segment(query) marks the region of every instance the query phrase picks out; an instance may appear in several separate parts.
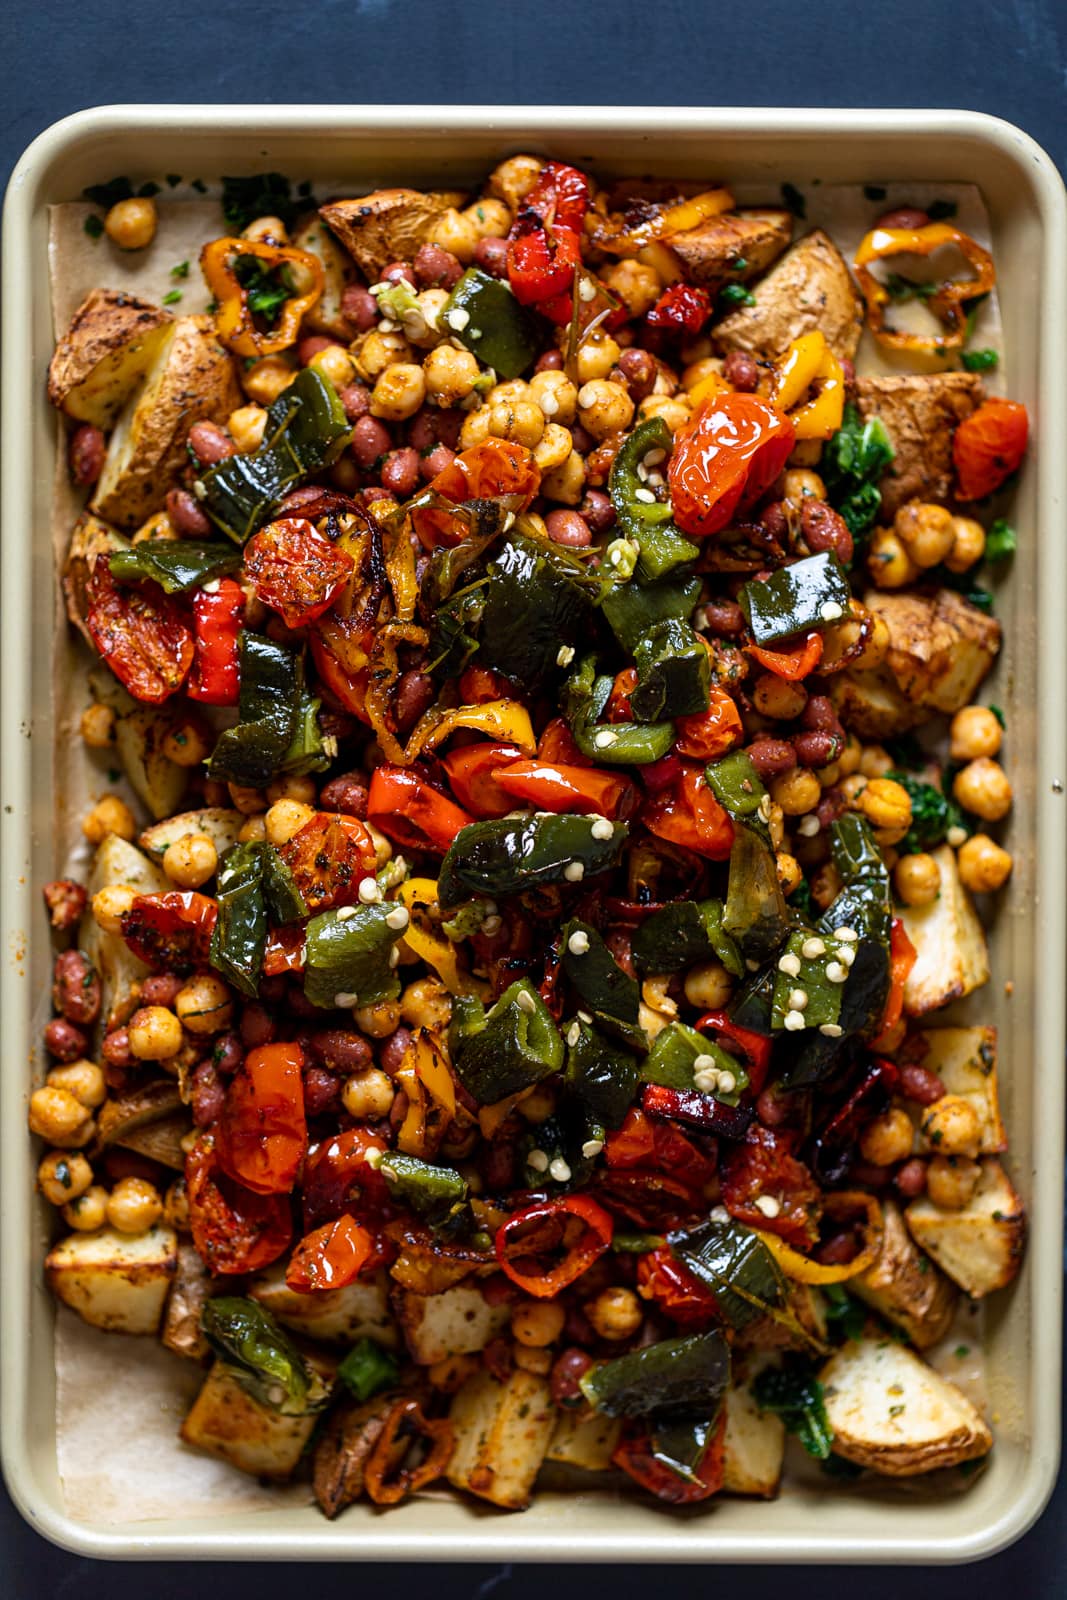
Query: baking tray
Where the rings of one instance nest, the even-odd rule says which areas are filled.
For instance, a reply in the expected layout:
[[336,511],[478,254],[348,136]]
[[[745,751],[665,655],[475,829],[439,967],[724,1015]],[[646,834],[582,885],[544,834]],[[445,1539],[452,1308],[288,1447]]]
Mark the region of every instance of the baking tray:
[[[0,985],[3,1027],[0,1219],[4,1289],[0,1335],[3,1468],[20,1511],[46,1537],[77,1552],[104,1557],[403,1560],[956,1562],[986,1556],[1018,1538],[1040,1514],[1058,1467],[1062,1248],[1067,632],[1064,627],[1067,392],[1067,228],[1064,189],[1050,159],[1019,129],[991,117],[962,112],[762,109],[122,106],[89,110],[55,124],[30,146],[11,179],[4,220],[4,297],[0,915],[5,950]],[[875,1485],[858,1494],[788,1483],[775,1504],[724,1498],[698,1515],[678,1515],[610,1493],[545,1494],[521,1517],[454,1500],[427,1499],[380,1514],[359,1506],[331,1525],[313,1507],[107,1526],[72,1519],[64,1509],[56,1462],[51,1302],[41,1275],[50,1216],[33,1199],[34,1154],[24,1121],[28,1092],[40,1070],[30,1013],[49,980],[50,950],[38,888],[57,868],[49,637],[60,618],[46,529],[58,423],[45,402],[45,373],[52,346],[47,263],[47,207],[114,173],[286,171],[337,192],[393,183],[463,184],[513,151],[530,148],[614,174],[719,175],[736,184],[920,181],[978,182],[991,217],[1004,321],[1006,389],[1030,408],[1035,440],[1012,509],[1022,537],[1010,579],[997,593],[1007,636],[994,693],[1009,715],[1009,768],[1016,796],[1009,841],[1017,866],[993,936],[994,980],[971,1011],[1001,1028],[1003,1101],[1012,1144],[1008,1163],[1033,1215],[1028,1257],[1019,1281],[989,1309],[989,1382],[997,1443],[988,1468],[963,1495]]]

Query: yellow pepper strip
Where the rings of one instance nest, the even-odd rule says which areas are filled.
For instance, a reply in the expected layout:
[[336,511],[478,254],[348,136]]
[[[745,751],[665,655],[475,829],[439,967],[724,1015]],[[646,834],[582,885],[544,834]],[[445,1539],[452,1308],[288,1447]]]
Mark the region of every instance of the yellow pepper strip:
[[819,329],[800,336],[791,343],[777,366],[773,392],[770,398],[779,410],[790,412],[810,386],[819,370],[827,348],[824,334]]
[[[799,336],[790,344],[777,366],[770,398],[778,409],[787,412],[793,424],[797,439],[828,439],[840,428],[843,418],[845,384],[843,370],[820,330]],[[810,399],[800,405],[802,397],[814,384],[815,390]]]
[[407,945],[436,972],[451,995],[473,995],[483,999],[488,991],[486,985],[463,971],[458,964],[454,945],[435,925],[432,914],[438,905],[437,882],[428,878],[411,878],[399,886],[398,897],[410,913],[410,921],[404,935]]
[[[854,270],[867,305],[868,325],[878,342],[888,347],[911,350],[938,351],[962,347],[966,338],[966,315],[963,303],[992,290],[997,278],[991,255],[971,237],[948,223],[930,223],[920,229],[876,228],[865,236],[854,259]],[[973,278],[941,281],[925,303],[948,331],[936,336],[893,330],[885,326],[885,309],[891,298],[888,289],[872,274],[869,263],[903,254],[928,256],[947,244],[955,244],[977,274]]]
[[415,1035],[395,1079],[408,1097],[408,1108],[397,1135],[397,1145],[401,1152],[426,1159],[434,1155],[456,1111],[455,1084],[445,1059],[434,1036],[420,1029]]
[[724,393],[733,393],[733,386],[716,373],[711,373],[699,381],[687,392],[686,397],[694,412],[705,399]]
[[472,730],[484,733],[493,741],[515,744],[525,755],[535,754],[537,742],[527,710],[520,702],[502,699],[448,711],[430,731],[424,741],[423,749],[431,750],[458,729]]
[[[237,356],[258,358],[287,349],[296,342],[304,315],[321,297],[326,282],[322,264],[315,255],[292,247],[282,247],[244,238],[223,237],[210,242],[201,251],[200,262],[206,283],[217,304],[215,323],[218,339]],[[288,267],[299,269],[302,281],[310,280],[311,288],[301,293],[296,291],[282,303],[277,324],[273,329],[261,332],[255,325],[254,316],[248,304],[248,290],[241,285],[234,268],[239,257],[253,257],[263,262],[268,270]]]
[[413,619],[418,595],[414,547],[407,535],[406,526],[401,525],[387,548],[385,560],[387,576],[393,597],[397,620],[407,623]]
[[456,1115],[456,1099],[455,1084],[445,1055],[435,1034],[428,1030],[420,1030],[416,1037],[415,1073],[434,1100],[447,1114],[450,1121]]
[[873,1195],[857,1191],[841,1191],[826,1196],[825,1209],[828,1215],[839,1214],[843,1217],[860,1210],[866,1212],[866,1242],[858,1253],[845,1264],[824,1265],[796,1251],[775,1234],[762,1230],[754,1230],[787,1277],[794,1281],[810,1285],[827,1285],[848,1281],[868,1269],[877,1259],[881,1251],[883,1226],[881,1208]]

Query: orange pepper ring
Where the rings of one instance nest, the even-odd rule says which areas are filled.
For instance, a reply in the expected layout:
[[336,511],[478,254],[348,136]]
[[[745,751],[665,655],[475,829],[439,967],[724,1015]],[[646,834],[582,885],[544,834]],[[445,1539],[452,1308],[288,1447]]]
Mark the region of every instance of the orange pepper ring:
[[[316,256],[299,249],[272,245],[267,242],[226,236],[210,242],[201,250],[200,263],[207,285],[216,301],[215,323],[218,339],[238,356],[257,358],[282,351],[295,343],[304,314],[321,298],[325,284],[324,268]],[[277,328],[262,334],[256,327],[248,303],[248,292],[237,280],[232,264],[240,256],[253,256],[276,268],[288,265],[298,266],[312,275],[313,287],[306,294],[290,296],[283,304]]]
[[[853,267],[867,306],[868,325],[878,342],[893,348],[934,351],[963,347],[966,335],[966,320],[961,303],[991,291],[997,277],[991,255],[970,236],[947,223],[931,223],[920,229],[876,228],[867,234],[857,250]],[[944,281],[930,298],[928,305],[948,331],[945,335],[931,336],[896,331],[885,327],[884,314],[891,297],[869,269],[868,263],[906,253],[928,256],[943,246],[954,242],[977,273],[974,279]]]
[[873,1265],[881,1250],[883,1228],[882,1211],[875,1196],[863,1191],[840,1191],[824,1196],[824,1213],[833,1216],[835,1212],[845,1215],[857,1210],[866,1211],[866,1242],[852,1259],[846,1263],[825,1265],[795,1250],[776,1235],[762,1230],[755,1230],[786,1276],[794,1281],[814,1285],[824,1285],[848,1281]]
[[[389,1413],[368,1460],[364,1479],[368,1494],[376,1505],[394,1505],[439,1477],[446,1467],[454,1446],[454,1430],[448,1418],[429,1420],[424,1417],[419,1400],[411,1397],[397,1399]],[[422,1462],[411,1468],[401,1466],[412,1441],[404,1436],[416,1433],[430,1443],[430,1448]]]

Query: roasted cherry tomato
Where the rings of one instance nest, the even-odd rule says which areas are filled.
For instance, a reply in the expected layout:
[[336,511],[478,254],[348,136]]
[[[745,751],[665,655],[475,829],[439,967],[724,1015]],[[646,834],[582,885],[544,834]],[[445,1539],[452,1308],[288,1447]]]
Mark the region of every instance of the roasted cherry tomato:
[[540,759],[550,763],[571,766],[590,767],[594,764],[579,750],[568,725],[562,717],[555,717],[547,723],[538,741],[537,754]]
[[713,860],[729,859],[734,834],[733,825],[727,813],[718,803],[705,781],[702,768],[685,767],[671,788],[646,800],[641,817],[649,831],[672,843],[681,845]]
[[288,867],[312,914],[357,900],[360,881],[375,870],[376,856],[372,838],[364,823],[348,814],[317,813],[279,849],[279,854]]
[[296,1247],[286,1271],[286,1286],[299,1292],[321,1292],[342,1287],[354,1281],[376,1254],[373,1236],[346,1214],[306,1235]]
[[550,162],[543,168],[534,187],[525,198],[509,235],[507,264],[509,284],[517,299],[524,304],[534,304],[554,321],[566,322],[570,315],[570,296],[576,268],[581,267],[581,233],[589,200],[589,181],[582,172],[561,163]]
[[642,1169],[666,1173],[698,1191],[715,1176],[715,1162],[670,1122],[653,1119],[635,1106],[629,1110],[621,1126],[607,1136],[604,1157],[608,1169]]
[[717,1302],[712,1292],[692,1274],[666,1245],[638,1258],[637,1267],[637,1289],[642,1298],[652,1300],[658,1309],[682,1328],[694,1329],[706,1326],[718,1316]]
[[501,817],[515,808],[512,796],[501,788],[494,775],[497,770],[522,759],[522,752],[517,746],[499,743],[478,743],[455,749],[442,758],[442,764],[456,799],[472,817],[482,820]]
[[986,401],[959,424],[953,438],[953,460],[957,478],[956,496],[959,501],[979,500],[993,494],[1021,464],[1026,450],[1028,434],[1028,414],[1022,403],[992,398]]
[[705,289],[680,282],[669,286],[646,316],[649,326],[680,334],[697,334],[708,320],[712,308],[711,297]]
[[298,924],[292,924],[269,931],[263,959],[263,976],[275,976],[290,972],[301,972],[305,964],[305,949],[306,937],[303,927]]
[[288,627],[299,628],[311,622],[328,610],[354,570],[353,559],[316,530],[313,523],[302,517],[277,519],[256,533],[244,549],[244,571],[257,597],[281,616]]
[[211,939],[217,916],[217,905],[214,899],[193,891],[172,891],[167,893],[136,896],[129,910],[121,916],[122,936],[129,949],[154,972],[183,976],[207,966]]
[[[796,1134],[772,1129],[755,1122],[748,1127],[744,1142],[727,1146],[721,1162],[722,1201],[732,1217],[751,1226],[775,1233],[799,1250],[810,1249],[817,1239],[820,1192],[808,1168],[792,1155]],[[767,1217],[756,1203],[762,1196],[777,1200],[780,1209],[774,1217]]]
[[360,1219],[385,1220],[394,1214],[387,1183],[383,1175],[366,1160],[369,1151],[383,1152],[388,1142],[383,1136],[366,1127],[354,1127],[312,1146],[308,1153],[302,1178],[303,1224],[308,1232],[347,1213],[355,1212]]
[[[513,512],[526,510],[539,489],[541,475],[530,451],[524,446],[491,436],[462,452],[430,481],[429,490],[456,505],[475,499],[505,499]],[[417,506],[412,510],[412,523],[419,538],[427,549],[459,543],[468,533],[467,519],[450,512],[447,507]]]
[[191,1232],[197,1250],[211,1273],[229,1275],[254,1272],[272,1263],[288,1249],[294,1231],[289,1197],[279,1194],[258,1194],[231,1180],[220,1168],[212,1140],[200,1138],[186,1157],[185,1172]]
[[675,719],[676,737],[676,748],[680,755],[705,762],[717,759],[732,749],[741,741],[743,730],[740,713],[735,702],[728,692],[717,685],[712,685],[710,691],[710,705],[705,712],[681,716]]
[[442,855],[446,852],[461,829],[474,821],[473,817],[436,789],[414,770],[383,764],[377,766],[372,774],[368,800],[368,818],[384,833],[406,848],[431,850]]
[[231,1081],[215,1130],[217,1163],[228,1176],[259,1195],[291,1192],[308,1146],[302,1076],[305,1055],[297,1043],[273,1043],[251,1050]]
[[654,1456],[651,1437],[645,1425],[638,1423],[629,1424],[612,1457],[612,1461],[639,1484],[660,1499],[672,1504],[691,1504],[701,1502],[722,1489],[725,1471],[725,1437],[726,1415],[723,1407],[714,1432],[709,1441],[693,1480],[682,1476]]
[[115,584],[106,559],[97,559],[85,584],[85,623],[97,652],[132,696],[145,703],[160,704],[180,688],[189,671],[194,655],[194,638],[174,599],[150,581],[131,588]]
[[686,533],[705,538],[726,528],[737,513],[747,512],[768,490],[784,466],[794,444],[794,426],[784,414],[755,394],[730,393],[713,395],[675,435],[668,475],[675,520]]

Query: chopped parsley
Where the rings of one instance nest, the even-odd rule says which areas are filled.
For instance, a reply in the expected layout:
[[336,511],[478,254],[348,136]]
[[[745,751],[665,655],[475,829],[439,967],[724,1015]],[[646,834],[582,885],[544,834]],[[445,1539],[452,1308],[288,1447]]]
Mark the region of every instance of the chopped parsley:
[[985,550],[985,559],[992,563],[1000,563],[1015,554],[1017,547],[1017,537],[1015,529],[1003,518],[996,518],[988,531]]
[[784,1369],[766,1369],[759,1374],[752,1386],[752,1393],[759,1408],[779,1415],[788,1432],[795,1434],[807,1453],[824,1461],[830,1454],[834,1435],[826,1414],[823,1387],[810,1371],[800,1367]]
[[173,266],[170,270],[170,277],[177,279],[184,279],[188,278],[190,269],[190,264],[187,259]]
[[182,298],[182,291],[176,288],[167,292],[162,298],[161,304],[166,305],[178,304]]
[[940,199],[936,199],[925,208],[930,222],[936,222],[949,220],[957,216],[958,206],[956,202]]
[[755,296],[743,284],[727,284],[719,293],[719,300],[730,306],[751,305],[755,303]]
[[998,722],[1002,729],[1006,729],[1006,717],[1004,711],[997,705],[991,704],[988,709]]
[[890,1418],[895,1418],[903,1414],[906,1408],[904,1403],[899,1403],[890,1406],[889,1411]]
[[84,230],[87,235],[94,239],[99,239],[104,232],[104,224],[100,217],[94,214],[90,214],[85,220],[84,225]]
[[905,789],[911,801],[912,817],[908,831],[900,845],[901,854],[921,853],[942,844],[951,828],[966,827],[963,814],[959,807],[939,789],[905,772],[893,770],[888,775]]
[[884,286],[892,301],[902,303],[915,299],[926,301],[938,292],[939,285],[935,281],[917,281],[894,272],[888,272]]
[[197,192],[202,194],[207,192],[207,186],[202,179],[195,179],[191,181],[190,186]]
[[806,202],[800,190],[790,183],[786,182],[781,185],[781,195],[783,203],[795,217],[802,219],[806,217]]
[[265,215],[278,216],[288,228],[299,213],[313,203],[309,183],[300,184],[294,197],[289,179],[276,171],[245,177],[223,177],[221,202],[224,218],[234,232],[239,233],[257,218]]
[[965,1344],[961,1344],[954,1348],[953,1354],[958,1359],[962,1359],[970,1354],[970,1346]]
[[878,417],[864,422],[854,403],[845,404],[841,429],[825,444],[821,471],[831,504],[841,515],[858,544],[875,521],[881,508],[880,480],[893,459],[894,452],[885,428]]
[[175,188],[183,182],[181,175],[177,174],[167,174],[165,180],[169,188]]
[[282,306],[291,295],[292,291],[285,280],[285,269],[267,269],[259,258],[248,254],[236,257],[233,270],[238,282],[246,292],[247,305],[250,312],[261,317],[269,328],[276,322]]
[[831,1284],[823,1286],[826,1302],[826,1319],[828,1327],[835,1335],[839,1334],[844,1340],[859,1339],[862,1335],[867,1321],[867,1312],[863,1304],[850,1295],[840,1284]]
[[987,372],[996,370],[999,364],[999,356],[997,351],[989,348],[973,351],[962,351],[961,356],[961,361],[965,370],[969,372]]
[[129,178],[124,176],[119,176],[99,185],[88,186],[83,191],[84,197],[107,211],[117,203],[136,197],[149,198],[159,193],[159,185],[153,182],[146,182],[135,190]]

